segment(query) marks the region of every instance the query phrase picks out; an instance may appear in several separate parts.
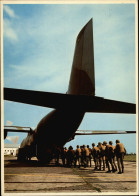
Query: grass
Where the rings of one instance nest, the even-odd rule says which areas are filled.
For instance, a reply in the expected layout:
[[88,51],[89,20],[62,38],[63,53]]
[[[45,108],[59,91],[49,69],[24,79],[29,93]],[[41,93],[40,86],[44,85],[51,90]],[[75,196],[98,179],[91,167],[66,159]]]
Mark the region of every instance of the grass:
[[136,154],[127,154],[129,155],[125,155],[124,160],[125,161],[131,161],[132,163],[132,161],[135,162],[136,162]]

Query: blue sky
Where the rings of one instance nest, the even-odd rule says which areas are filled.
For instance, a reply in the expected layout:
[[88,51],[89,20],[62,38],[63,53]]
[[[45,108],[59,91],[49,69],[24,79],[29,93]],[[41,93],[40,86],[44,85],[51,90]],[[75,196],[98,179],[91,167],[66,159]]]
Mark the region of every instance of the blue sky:
[[[41,4],[8,4],[3,6],[4,44],[4,87],[15,88],[64,93],[67,91],[73,57],[76,38],[79,32],[86,23],[93,17],[93,22],[94,46],[96,95],[109,99],[117,100],[135,103],[136,101],[135,57],[135,4],[82,4],[63,4]],[[135,115],[123,114],[109,114],[87,113],[78,129],[93,130],[136,130],[136,119]],[[6,125],[7,120],[11,121],[14,125],[35,127],[41,118],[53,109],[5,101],[4,102],[4,124]],[[84,136],[79,136],[65,146],[71,145],[75,148],[76,145],[89,144],[95,143],[112,140],[114,144],[116,139],[120,139],[125,146],[128,152],[136,152],[136,134],[129,135],[118,135]],[[25,134],[19,134],[19,144],[25,136]],[[17,135],[17,133],[10,133],[7,135]]]

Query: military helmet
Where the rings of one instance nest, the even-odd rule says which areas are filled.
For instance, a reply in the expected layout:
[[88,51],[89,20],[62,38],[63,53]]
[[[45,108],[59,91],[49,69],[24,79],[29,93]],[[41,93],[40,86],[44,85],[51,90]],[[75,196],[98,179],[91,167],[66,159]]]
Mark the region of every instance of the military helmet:
[[120,143],[120,140],[116,140],[116,143]]
[[114,143],[111,141],[109,141],[109,144],[112,145]]

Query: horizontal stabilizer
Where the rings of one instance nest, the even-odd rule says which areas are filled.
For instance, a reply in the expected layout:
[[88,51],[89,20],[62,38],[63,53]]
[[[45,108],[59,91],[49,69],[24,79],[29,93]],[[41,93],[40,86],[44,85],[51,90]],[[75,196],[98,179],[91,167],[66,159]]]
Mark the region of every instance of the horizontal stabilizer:
[[75,134],[76,135],[92,135],[107,134],[133,134],[137,132],[135,131],[126,131],[122,130],[122,131],[108,130],[98,130],[100,131],[95,130],[91,131],[92,130],[77,130]]
[[28,127],[12,126],[4,126],[4,131],[11,132],[28,132],[26,133],[31,132],[33,131],[32,128]]
[[136,112],[136,104],[118,101],[106,99],[100,97],[84,95],[79,95],[63,94],[57,93],[45,92],[26,90],[16,89],[4,88],[4,99],[7,100],[12,101],[29,104],[46,107],[61,109],[71,108],[80,110],[86,112],[107,113],[126,113],[135,114]]

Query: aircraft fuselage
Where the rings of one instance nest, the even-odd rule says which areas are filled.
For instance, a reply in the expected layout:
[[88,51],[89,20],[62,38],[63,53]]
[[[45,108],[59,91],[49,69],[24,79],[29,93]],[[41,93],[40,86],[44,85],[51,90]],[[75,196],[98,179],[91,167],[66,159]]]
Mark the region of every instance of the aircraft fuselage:
[[[64,109],[58,110],[56,109],[52,111],[41,119],[34,131],[32,135],[28,135],[22,142],[20,148],[24,148],[28,147],[27,151],[27,155],[28,157],[28,152],[30,153],[35,150],[38,160],[44,160],[48,161],[51,157],[51,156],[56,149],[59,148],[63,147],[64,144],[68,142],[71,137],[72,137],[79,126],[84,116],[85,112],[76,110],[72,108],[68,109]],[[31,148],[37,148],[35,149],[30,150],[32,149]]]

